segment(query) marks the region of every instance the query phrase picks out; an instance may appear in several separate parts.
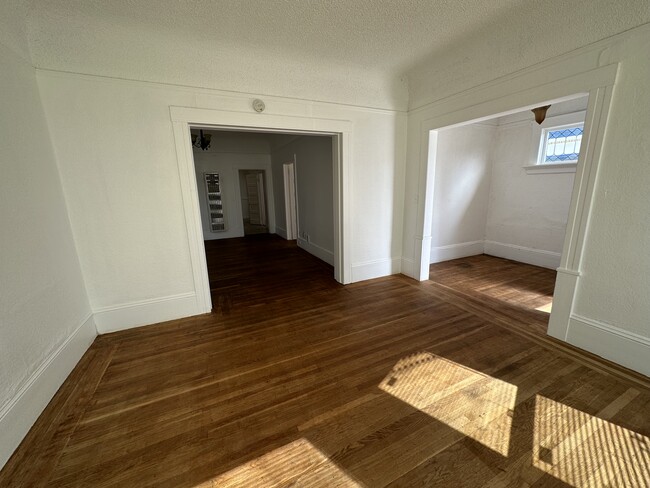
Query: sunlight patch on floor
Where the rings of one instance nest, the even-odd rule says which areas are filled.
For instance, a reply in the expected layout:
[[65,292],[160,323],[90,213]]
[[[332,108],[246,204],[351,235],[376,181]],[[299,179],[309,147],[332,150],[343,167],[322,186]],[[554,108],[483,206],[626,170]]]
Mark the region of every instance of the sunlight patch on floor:
[[427,352],[421,352],[401,359],[378,387],[384,391],[477,441],[496,452],[504,456],[508,455],[512,417],[516,399],[517,387],[435,355]]
[[344,488],[362,488],[366,487],[349,476],[325,455],[303,437],[237,467],[208,481],[195,486],[195,488],[226,488],[230,487],[265,488],[275,486],[334,486]]
[[552,301],[544,305],[537,307],[536,310],[551,314],[552,310],[553,303]]
[[650,486],[650,438],[539,395],[536,398],[533,456],[533,466],[574,487],[592,487],[617,486],[624,487],[643,487]]

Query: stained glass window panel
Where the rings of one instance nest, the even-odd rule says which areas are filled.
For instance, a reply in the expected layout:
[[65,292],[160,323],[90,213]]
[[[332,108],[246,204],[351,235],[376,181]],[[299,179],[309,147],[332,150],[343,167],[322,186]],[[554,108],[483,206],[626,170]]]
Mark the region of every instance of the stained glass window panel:
[[583,126],[568,127],[550,130],[546,132],[546,136],[544,158],[544,163],[552,163],[577,162],[579,155],[583,132]]

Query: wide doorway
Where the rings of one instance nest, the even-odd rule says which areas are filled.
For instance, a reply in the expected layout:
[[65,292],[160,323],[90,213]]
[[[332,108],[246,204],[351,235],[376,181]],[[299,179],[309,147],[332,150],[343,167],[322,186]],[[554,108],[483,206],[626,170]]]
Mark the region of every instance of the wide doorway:
[[435,171],[432,207],[429,279],[468,296],[501,306],[527,310],[540,317],[540,332],[545,333],[552,307],[557,268],[560,266],[585,122],[588,99],[587,95],[527,109],[430,131],[430,159]]
[[190,130],[208,278],[213,312],[223,314],[239,313],[248,307],[283,299],[294,288],[303,292],[315,282],[322,286],[324,276],[329,277],[330,286],[338,286],[336,279],[336,164],[337,136],[328,134],[285,133],[191,127]]

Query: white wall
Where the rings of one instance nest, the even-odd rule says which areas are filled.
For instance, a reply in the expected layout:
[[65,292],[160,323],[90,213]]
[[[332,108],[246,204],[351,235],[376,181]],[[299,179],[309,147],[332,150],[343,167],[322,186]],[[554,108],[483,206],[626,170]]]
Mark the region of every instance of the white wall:
[[[199,199],[200,205],[204,240],[211,240],[238,237],[244,237],[243,212],[239,170],[252,169],[260,169],[265,171],[267,198],[271,207],[268,212],[272,215],[273,191],[273,180],[271,172],[271,158],[269,152],[269,145],[265,135],[230,132],[210,132],[212,136],[210,148],[204,151],[199,148],[193,148]],[[218,172],[220,176],[224,213],[226,220],[226,232],[211,232],[207,208],[207,197],[203,175],[207,172]],[[269,218],[269,229],[273,232],[275,224],[274,220]]]
[[[425,189],[432,177],[421,163],[426,140],[422,128],[439,124],[443,126],[488,116],[492,113],[505,112],[529,103],[534,104],[566,96],[596,85],[614,63],[618,64],[617,78],[611,96],[611,109],[604,135],[604,141],[584,243],[574,261],[579,268],[567,274],[566,286],[562,291],[567,293],[568,324],[564,323],[560,338],[636,370],[650,375],[650,254],[646,251],[650,238],[650,227],[648,219],[650,174],[650,143],[644,135],[650,130],[646,107],[650,105],[650,93],[644,88],[650,76],[650,25],[639,28],[520,72],[516,62],[506,69],[514,74],[448,97],[449,83],[437,83],[433,76],[411,85],[411,98],[424,104],[428,100],[437,100],[409,113],[408,149],[407,158],[403,269],[415,276],[422,276],[418,258],[430,237],[418,230],[419,220],[427,223],[418,204],[423,201],[427,205],[429,196]],[[468,60],[454,68],[457,76],[464,75],[470,84],[477,69],[482,69],[481,62]],[[438,63],[436,70],[442,76],[448,76]],[[486,36],[476,41],[491,46]]]
[[[559,266],[564,241],[575,172],[561,173],[527,173],[525,167],[534,164],[539,148],[541,132],[531,112],[527,111],[500,118],[494,145],[492,171],[492,183],[485,235],[486,240],[485,253],[551,268]],[[587,98],[551,105],[547,113],[547,121],[551,121],[554,116],[586,110]]]
[[432,263],[483,253],[483,245],[490,192],[491,169],[491,158],[496,127],[495,123],[469,125],[437,131],[437,138],[435,170],[434,206],[431,230],[432,235],[430,261]]
[[[317,4],[309,2],[255,2],[244,5],[228,2],[180,2],[176,0],[92,2],[71,2],[67,0],[40,1],[30,10],[29,23],[30,45],[35,66],[39,68],[135,80],[226,90],[240,94],[253,93],[290,97],[300,100],[316,100],[391,109],[405,109],[408,96],[405,79],[385,75],[389,68],[382,63],[388,47],[398,55],[395,45],[403,36],[391,35],[380,20],[371,23],[371,17],[383,10],[365,6]],[[373,34],[389,45],[368,42],[368,34]],[[352,13],[346,16],[344,7],[352,7]],[[359,28],[358,19],[363,19],[364,28]]]
[[[525,111],[483,122],[436,131],[436,154],[430,262],[434,263],[483,253],[554,269],[559,267],[572,192],[574,173],[527,174],[525,167],[535,163],[541,132],[530,111]],[[547,120],[555,116],[586,110],[586,97],[553,105],[548,111]]]
[[[648,249],[650,242],[650,148],[650,119],[648,115],[650,96],[647,84],[650,79],[650,27],[634,31],[614,53],[615,59],[620,59],[619,73],[613,96],[593,205],[593,209],[583,261],[584,276],[580,283],[575,306],[575,314],[631,332],[635,341],[650,346],[650,253]],[[650,355],[645,356],[646,374],[650,375]]]
[[96,335],[77,257],[56,163],[32,66],[13,50],[0,43],[0,175],[0,340],[0,469],[90,344]]
[[[195,107],[253,114],[250,95],[36,70],[60,168],[63,186],[70,209],[70,217],[91,304],[101,332],[191,315],[199,311],[193,279],[170,111],[170,106]],[[405,113],[275,97],[264,97],[268,109],[258,116],[279,115],[347,120],[353,128],[347,162],[349,170],[344,177],[349,188],[350,226],[353,230],[349,236],[352,280],[366,279],[399,271],[402,222]]]
[[[272,154],[274,181],[281,181],[277,186],[283,185],[283,164],[295,160],[298,221],[298,246],[332,265],[334,264],[333,176],[332,138],[323,136],[302,136],[275,150]],[[283,225],[280,234],[286,235],[286,218],[284,200],[284,188],[275,202],[281,204],[275,209]]]
[[[409,92],[409,108],[414,109],[435,101],[440,101],[471,88],[492,83],[496,79],[575,50],[582,47],[641,25],[650,22],[650,3],[646,0],[613,1],[609,0],[576,0],[569,3],[564,0],[546,0],[542,2],[526,0],[514,2],[496,14],[489,15],[493,10],[489,9],[484,16],[484,21],[456,37],[450,42],[434,50],[407,72]],[[540,84],[544,83],[544,75],[537,78]]]

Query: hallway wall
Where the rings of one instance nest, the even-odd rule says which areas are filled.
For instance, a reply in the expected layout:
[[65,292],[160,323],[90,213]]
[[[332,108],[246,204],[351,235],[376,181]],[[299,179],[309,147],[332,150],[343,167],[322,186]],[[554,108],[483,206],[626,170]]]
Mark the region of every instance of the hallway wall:
[[[334,264],[333,176],[332,145],[332,138],[328,136],[300,136],[272,152],[274,181],[279,181],[276,186],[283,186],[283,164],[295,160],[298,222],[298,246],[332,265]],[[276,199],[277,220],[285,225],[278,233],[286,235],[286,220],[284,200],[284,188]]]
[[[221,239],[244,236],[243,212],[239,170],[250,169],[260,169],[265,171],[267,182],[267,199],[269,206],[269,229],[273,234],[275,226],[273,207],[274,203],[274,185],[271,170],[271,158],[269,154],[269,145],[266,135],[253,133],[243,133],[231,131],[205,131],[212,134],[211,146],[205,151],[199,148],[193,148],[193,152],[203,231],[204,240]],[[212,232],[210,226],[207,207],[207,198],[204,179],[205,172],[216,172],[220,174],[225,218],[226,222],[226,231],[220,232]]]

